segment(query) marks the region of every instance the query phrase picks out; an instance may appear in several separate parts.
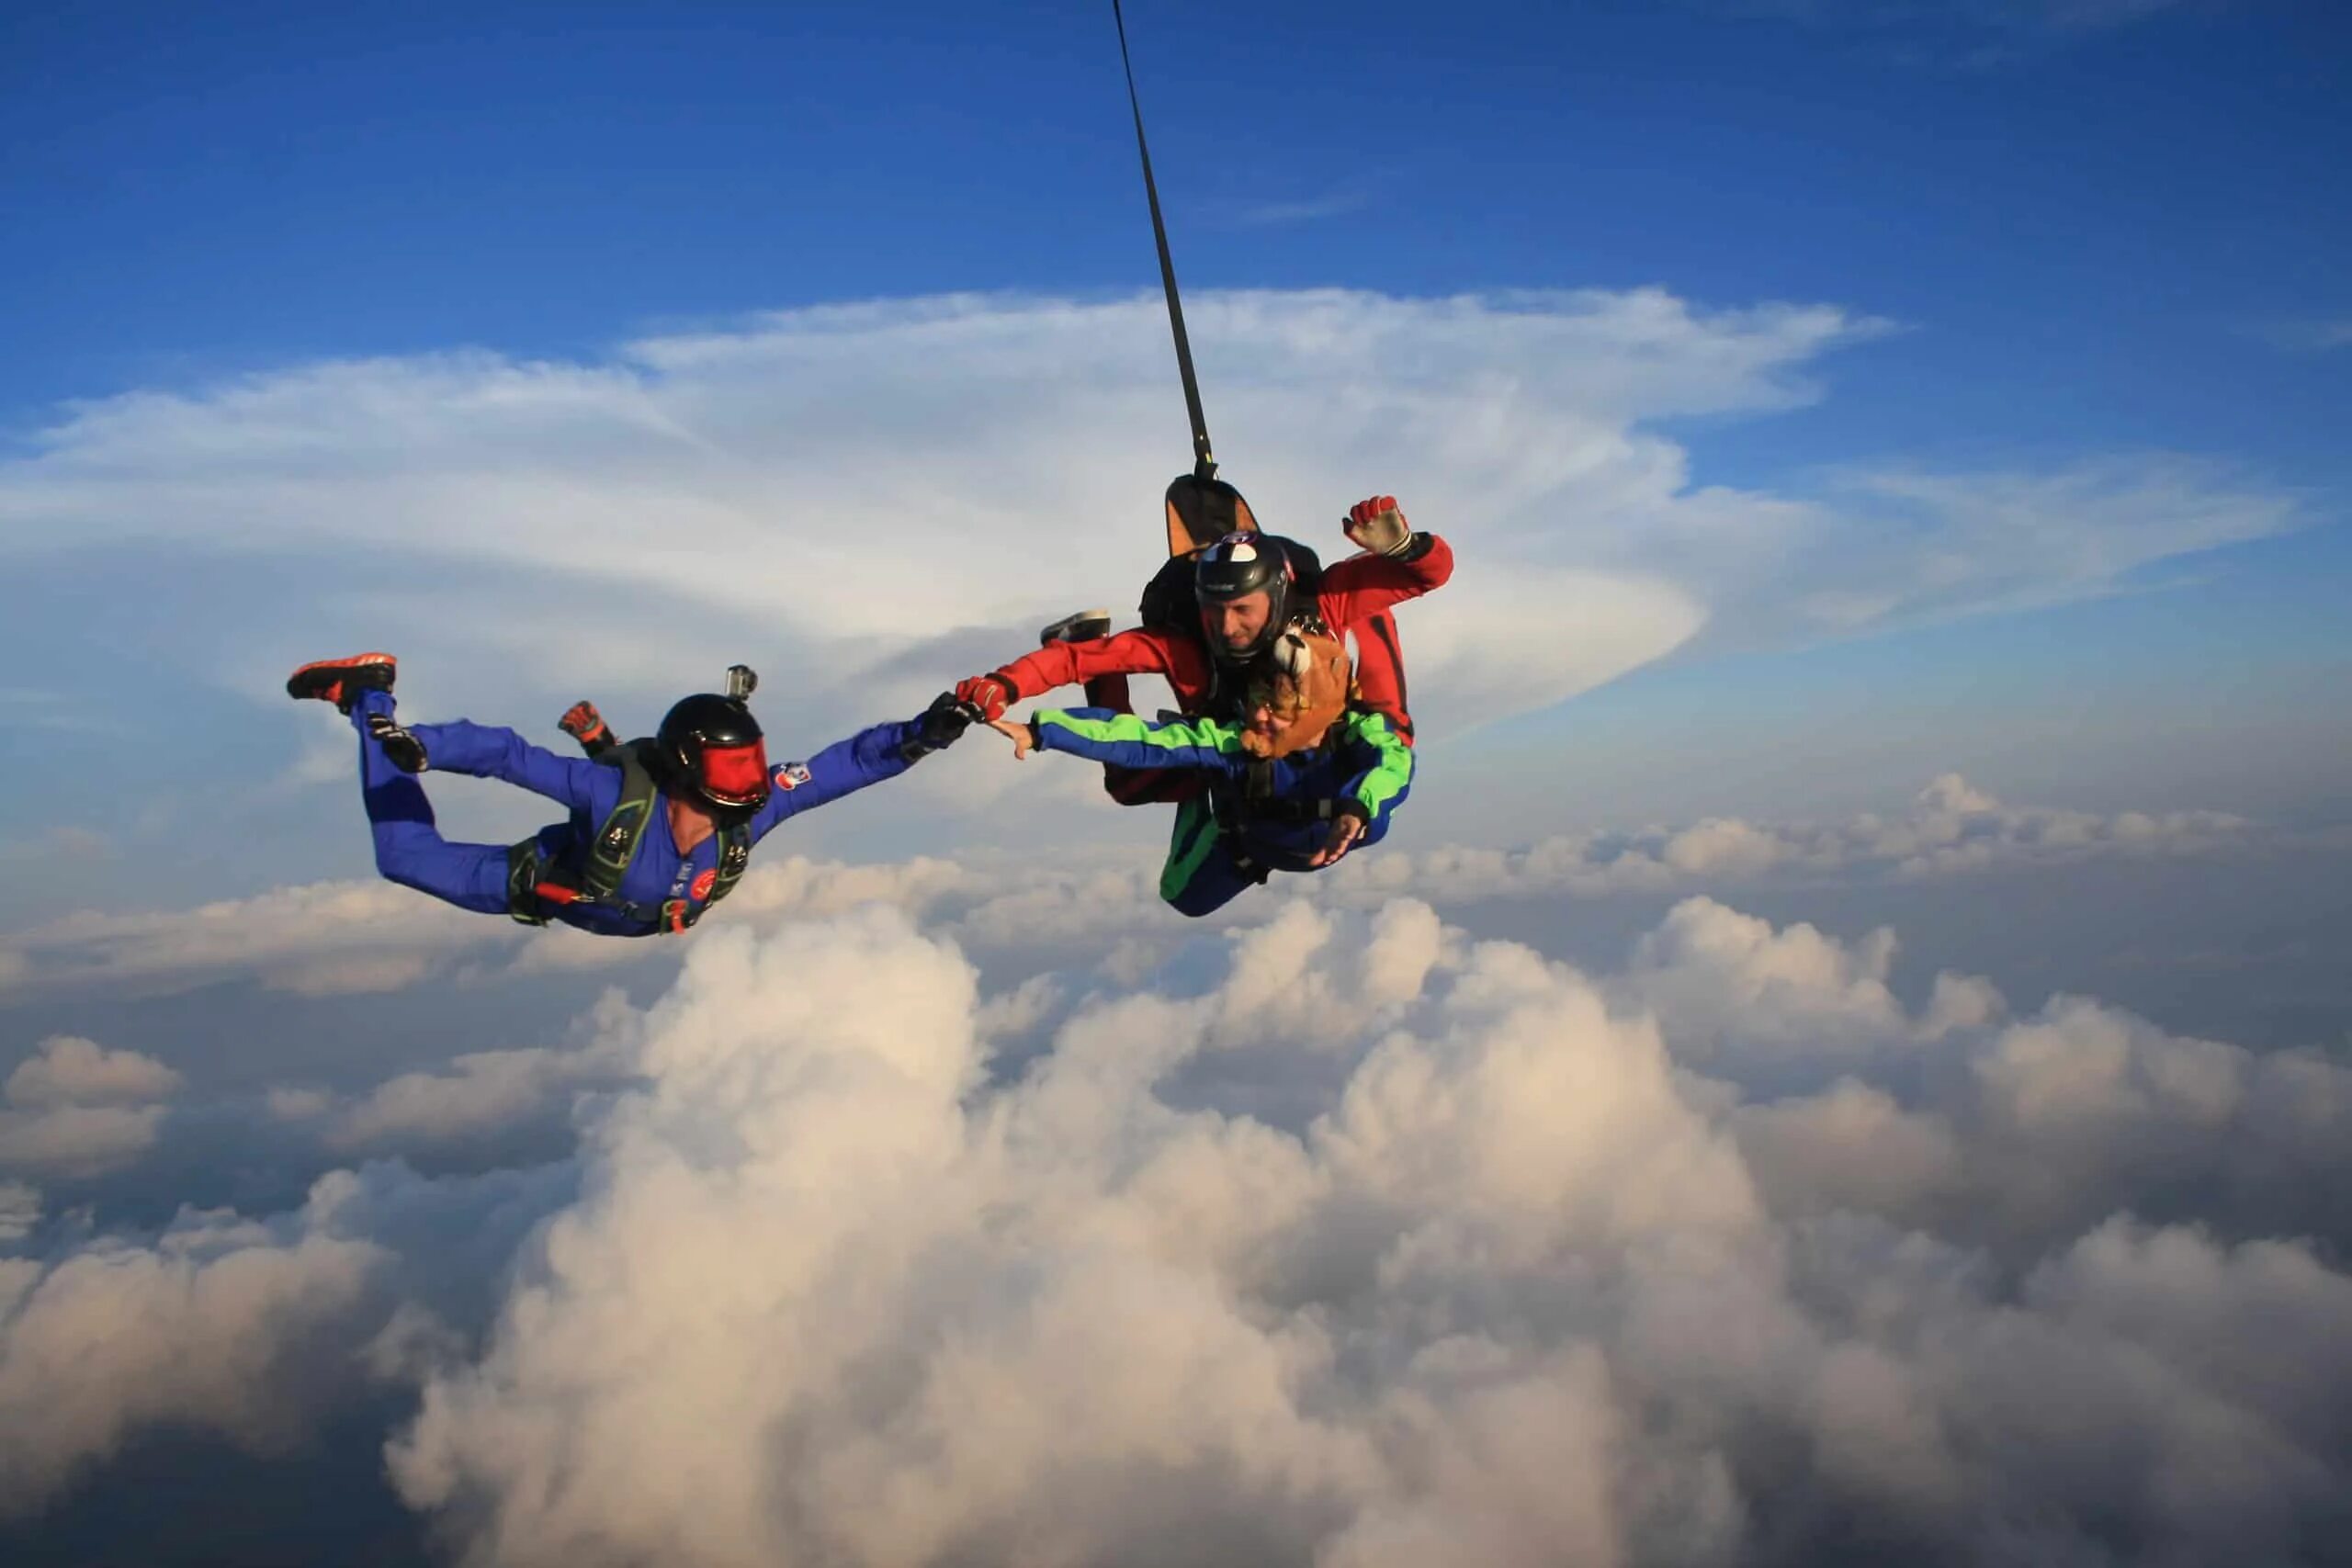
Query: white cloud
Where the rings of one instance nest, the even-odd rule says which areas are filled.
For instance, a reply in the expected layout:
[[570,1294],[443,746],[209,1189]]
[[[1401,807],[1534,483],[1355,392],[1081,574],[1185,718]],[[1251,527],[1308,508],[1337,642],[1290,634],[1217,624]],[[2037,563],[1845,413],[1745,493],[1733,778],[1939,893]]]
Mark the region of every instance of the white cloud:
[[152,1240],[103,1235],[54,1260],[0,1260],[0,1518],[31,1513],[144,1430],[159,1427],[210,1433],[251,1453],[285,1454],[314,1438],[321,1417],[396,1375],[416,1375],[412,1352],[449,1340],[434,1326],[447,1317],[479,1319],[495,1271],[536,1218],[571,1191],[561,1172],[498,1172],[478,1179],[426,1181],[397,1165],[376,1165],[322,1178],[299,1211],[259,1222],[223,1212],[185,1210]]
[[18,986],[103,983],[173,989],[228,974],[256,974],[267,987],[314,996],[398,989],[458,952],[509,944],[521,929],[473,916],[387,882],[331,882],[281,888],[249,898],[204,905],[193,909],[115,915],[84,911],[8,936],[0,949]]
[[2109,817],[2062,808],[2007,806],[1953,773],[1932,780],[1901,818],[1865,814],[1840,825],[1756,825],[1734,818],[1712,818],[1687,828],[1560,834],[1516,851],[1459,846],[1414,851],[1400,844],[1344,863],[1329,878],[1343,889],[1464,898],[1555,893],[1587,896],[1732,886],[1770,876],[1917,879],[2025,863],[2055,864],[2099,857],[2201,854],[2252,845],[2259,836],[2255,825],[2237,816],[2210,811],[2125,812]]
[[[1126,602],[1151,563],[1171,426],[1159,301],[955,297],[783,311],[727,330],[630,343],[605,364],[519,363],[479,354],[294,367],[186,395],[142,392],[78,406],[0,471],[0,550],[36,554],[62,539],[274,560],[364,547],[373,565],[293,605],[257,570],[251,603],[215,604],[174,637],[240,691],[272,691],[296,640],[397,631],[417,708],[443,712],[458,695],[503,714],[586,683],[612,701],[639,701],[739,656],[791,658],[795,694],[818,723],[913,706],[956,676],[1018,651],[1038,621],[1075,603]],[[1883,324],[1822,305],[1707,311],[1657,289],[1403,299],[1337,290],[1204,294],[1189,316],[1222,430],[1262,433],[1226,447],[1228,469],[1270,525],[1345,554],[1335,520],[1358,493],[1383,488],[1461,547],[1456,581],[1403,616],[1425,734],[1554,704],[1690,640],[1803,637],[2101,592],[2142,565],[2290,526],[2291,502],[2222,471],[2162,455],[2018,475],[1847,474],[1818,499],[1694,486],[1687,452],[1652,428],[1660,420],[1789,409],[1820,395],[1808,375],[1826,353],[1880,333]],[[607,611],[680,627],[656,666],[602,634]],[[974,539],[1051,538],[1051,550],[973,549]],[[1023,475],[1018,494],[973,475]],[[126,572],[125,595],[163,595]],[[441,585],[420,597],[403,573]]]
[[1826,28],[1880,32],[2063,38],[2104,32],[2143,21],[2166,12],[2212,5],[2215,0],[1690,0],[1701,8],[1738,16],[1766,17]]
[[155,1143],[165,1107],[153,1102],[171,1098],[184,1086],[181,1076],[162,1063],[136,1052],[109,1050],[79,1036],[60,1035],[45,1040],[40,1052],[19,1063],[6,1081],[5,1093],[11,1109],[0,1111],[0,1168],[51,1177],[82,1178],[129,1165]]
[[2322,317],[2273,321],[2254,329],[2255,334],[2277,347],[2297,353],[2325,353],[2352,346],[2352,316]]
[[[40,1191],[28,1183],[0,1180],[0,1247],[12,1246],[25,1239],[40,1222],[43,1207]],[[6,1312],[5,1304],[0,1304],[0,1313]]]
[[[1514,851],[1455,845],[1414,850],[1410,834],[1345,862],[1327,874],[1278,880],[1275,891],[1340,907],[1374,907],[1400,894],[1438,902],[1552,894],[1589,897],[1734,887],[1770,879],[1916,879],[2104,857],[2188,856],[2245,850],[2267,841],[2255,823],[2216,811],[2093,813],[2004,804],[1951,773],[1932,781],[1902,818],[1866,814],[1841,825],[1757,824],[1716,818],[1686,827],[1559,835]],[[515,973],[617,967],[674,953],[676,943],[616,941],[558,928],[528,937],[512,923],[465,914],[390,884],[327,883],[284,888],[244,900],[129,916],[78,914],[0,939],[0,990],[130,985],[164,991],[231,976],[253,976],[270,987],[323,996],[398,990],[426,976],[504,955]],[[927,857],[864,865],[797,855],[762,856],[703,930],[825,918],[875,901],[942,920],[957,939],[988,951],[1092,948],[1129,937],[1170,934],[1171,919],[1157,897],[1157,846],[1012,855],[978,849],[955,861]],[[1244,899],[1212,924],[1252,919],[1256,901]]]
[[11,1104],[31,1110],[70,1105],[141,1104],[169,1099],[185,1085],[180,1074],[160,1062],[134,1051],[107,1049],[84,1037],[62,1035],[44,1040],[38,1054],[20,1062],[6,1079],[5,1096]]
[[[1858,1086],[1722,1122],[1674,1067],[1690,1037],[1679,1004],[1649,1021],[1615,1014],[1590,983],[1521,947],[1439,941],[1428,911],[1400,905],[1372,925],[1291,905],[1238,945],[1220,987],[1203,998],[1107,998],[1080,1010],[1021,1083],[973,1103],[970,993],[949,957],[893,916],[706,945],[647,1026],[656,1087],[628,1096],[595,1142],[591,1191],[518,1282],[492,1346],[472,1369],[437,1376],[392,1462],[406,1496],[438,1512],[481,1559],[518,1563],[659,1551],[702,1562],[775,1561],[808,1550],[870,1563],[1015,1551],[1057,1562],[1130,1557],[1179,1523],[1230,1557],[1396,1564],[1467,1552],[1490,1562],[1552,1562],[1566,1540],[1592,1561],[1742,1557],[1761,1536],[1849,1520],[1967,1552],[1984,1518],[2020,1519],[2019,1549],[2076,1551],[2115,1528],[2154,1549],[2199,1550],[2242,1528],[2267,1550],[2293,1541],[2346,1478],[2329,1441],[2352,1409],[2352,1377],[2300,1388],[2280,1372],[2352,1325],[2352,1283],[2294,1242],[2223,1243],[2183,1227],[2049,1228],[2050,1260],[2014,1290],[1949,1245],[1840,1215],[1826,1149],[1884,1160],[1891,1190],[1918,1201],[1963,1181],[1958,1136]],[[1395,958],[1392,1012],[1358,1013],[1368,1046],[1332,1108],[1301,1138],[1213,1111],[1176,1111],[1149,1090],[1236,1017],[1312,1004],[1373,950]],[[1659,947],[1650,966],[1748,966],[1768,953],[1786,985],[1756,1003],[1794,1020],[1838,1016],[1879,958],[1770,931],[1735,951]],[[2233,1442],[2262,1458],[2184,1497],[2158,1483],[2177,1466],[2219,1461]],[[1769,1130],[1784,1149],[1760,1190],[1745,1164]],[[1873,999],[1866,1021],[1917,1041],[1930,1032]],[[2090,1429],[2032,1416],[2060,1406],[2094,1412]],[[650,1430],[679,1463],[633,1462]],[[1295,1051],[1296,1026],[1271,1025],[1261,1043]],[[2218,1149],[2239,1134],[2209,1120],[2199,1135]],[[1799,1190],[1788,1154],[1824,1167]],[[1801,1480],[1772,1454],[1810,1455]]]
[[1320,194],[1240,203],[1225,212],[1210,215],[1230,226],[1248,228],[1283,227],[1312,222],[1361,211],[1373,203],[1373,191],[1360,185],[1338,188]]
[[404,1149],[497,1130],[543,1108],[577,1089],[616,1081],[616,1073],[605,1054],[537,1048],[467,1054],[454,1058],[447,1071],[406,1073],[378,1086],[343,1114],[330,1139],[338,1147]]
[[[155,1243],[103,1237],[51,1261],[0,1264],[1,1429],[34,1408],[65,1413],[40,1458],[15,1466],[9,1506],[36,1506],[141,1428],[168,1423],[271,1452],[389,1378],[416,1382],[423,1403],[390,1449],[395,1483],[468,1562],[1136,1561],[1177,1540],[1227,1560],[1398,1565],[1464,1554],[1486,1562],[1759,1561],[1820,1557],[1860,1534],[1929,1556],[2292,1556],[2351,1482],[2339,1438],[2352,1417],[2352,1280],[2325,1262],[2352,1208],[2352,1073],[2324,1057],[2182,1039],[2099,1004],[2068,998],[2019,1019],[1984,983],[1950,976],[1915,1010],[1889,989],[1890,935],[1849,942],[1698,900],[1672,911],[1620,974],[1590,977],[1520,944],[1469,940],[1415,900],[1359,913],[1289,900],[1193,944],[1159,986],[1064,971],[988,998],[942,935],[888,908],[707,931],[650,1007],[605,997],[567,1050],[610,1078],[582,1111],[579,1168],[428,1183],[384,1165],[327,1178],[300,1213],[264,1223],[190,1214]],[[471,1096],[514,1112],[574,1083],[553,1051],[481,1054],[368,1099],[383,1140],[462,1134]],[[1281,1125],[1230,1105],[1272,1084],[1308,1085],[1309,1113]],[[1052,1023],[1051,1050],[989,1081],[995,1043]],[[1992,810],[1951,784],[1938,808]]]
[[164,1107],[65,1106],[37,1112],[0,1111],[0,1168],[51,1177],[85,1178],[127,1166],[154,1145],[164,1115]]
[[355,1354],[353,1319],[363,1317],[388,1256],[371,1243],[316,1235],[286,1237],[229,1216],[188,1215],[151,1248],[113,1243],[96,1244],[37,1276],[6,1320],[0,1363],[0,1516],[37,1506],[75,1472],[114,1451],[132,1431],[164,1422],[207,1427],[257,1451],[281,1450],[306,1434],[322,1390],[345,1381],[333,1361]]

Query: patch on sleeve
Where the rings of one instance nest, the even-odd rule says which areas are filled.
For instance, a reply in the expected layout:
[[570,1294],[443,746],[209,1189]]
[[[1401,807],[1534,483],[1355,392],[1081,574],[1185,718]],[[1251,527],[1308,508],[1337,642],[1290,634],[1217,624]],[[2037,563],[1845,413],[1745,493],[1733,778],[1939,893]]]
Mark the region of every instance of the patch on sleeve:
[[805,763],[794,761],[780,765],[774,771],[774,784],[775,788],[786,791],[791,791],[802,784],[808,783],[811,777],[810,771]]

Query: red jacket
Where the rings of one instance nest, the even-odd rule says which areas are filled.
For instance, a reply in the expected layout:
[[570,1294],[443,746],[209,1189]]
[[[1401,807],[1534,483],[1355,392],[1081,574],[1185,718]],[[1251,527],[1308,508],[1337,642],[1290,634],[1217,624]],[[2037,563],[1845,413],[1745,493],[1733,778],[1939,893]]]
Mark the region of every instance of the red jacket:
[[[1412,560],[1362,554],[1335,563],[1324,570],[1317,610],[1327,627],[1342,637],[1353,633],[1356,644],[1355,682],[1363,705],[1387,716],[1408,745],[1413,738],[1400,646],[1389,607],[1442,586],[1451,578],[1454,557],[1442,538],[1430,534],[1428,550]],[[1202,637],[1164,628],[1142,627],[1101,639],[1051,644],[993,672],[1012,688],[1017,700],[1030,699],[1055,688],[1108,673],[1157,673],[1168,680],[1183,712],[1195,713],[1211,687],[1215,669]]]

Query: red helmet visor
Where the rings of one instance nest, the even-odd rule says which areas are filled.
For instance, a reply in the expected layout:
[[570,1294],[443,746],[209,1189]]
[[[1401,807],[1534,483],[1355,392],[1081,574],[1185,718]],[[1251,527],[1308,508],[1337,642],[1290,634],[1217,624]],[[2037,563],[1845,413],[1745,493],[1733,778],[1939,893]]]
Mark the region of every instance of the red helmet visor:
[[747,746],[710,748],[702,752],[698,781],[706,796],[720,804],[736,807],[755,807],[764,802],[771,789],[763,741],[756,741]]

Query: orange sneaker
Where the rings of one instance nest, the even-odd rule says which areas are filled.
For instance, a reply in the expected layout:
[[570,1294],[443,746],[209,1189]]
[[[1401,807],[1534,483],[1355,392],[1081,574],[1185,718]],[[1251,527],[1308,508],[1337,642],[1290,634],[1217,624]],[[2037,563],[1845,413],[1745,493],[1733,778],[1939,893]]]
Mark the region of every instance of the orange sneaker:
[[353,656],[314,661],[300,667],[286,682],[288,696],[298,700],[322,700],[334,703],[339,710],[348,715],[360,693],[369,690],[391,691],[398,664],[394,656],[378,651]]

